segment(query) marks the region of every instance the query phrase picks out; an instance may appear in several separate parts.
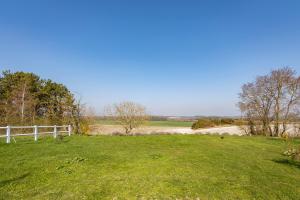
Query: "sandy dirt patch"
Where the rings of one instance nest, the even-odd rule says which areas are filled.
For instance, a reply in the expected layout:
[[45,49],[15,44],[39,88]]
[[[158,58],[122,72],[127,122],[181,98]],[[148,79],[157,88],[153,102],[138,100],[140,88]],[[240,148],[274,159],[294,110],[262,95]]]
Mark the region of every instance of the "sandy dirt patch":
[[[219,127],[209,128],[194,130],[188,127],[160,127],[144,126],[133,130],[132,134],[157,134],[161,133],[164,134],[168,133],[173,134],[221,134],[240,135],[243,135],[243,131],[237,126],[233,126]],[[120,126],[116,125],[95,125],[91,126],[91,134],[95,135],[99,134],[106,135],[110,135],[116,133],[124,133],[124,129]]]

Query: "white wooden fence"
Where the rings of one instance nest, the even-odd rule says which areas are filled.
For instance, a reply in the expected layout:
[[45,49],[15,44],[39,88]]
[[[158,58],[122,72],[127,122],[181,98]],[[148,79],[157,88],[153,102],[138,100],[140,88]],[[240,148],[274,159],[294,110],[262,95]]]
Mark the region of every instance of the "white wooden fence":
[[[59,133],[68,133],[69,136],[71,136],[71,133],[72,129],[71,125],[57,126],[56,125],[52,126],[38,126],[34,125],[36,126],[12,126],[0,127],[0,131],[2,129],[6,130],[6,134],[4,135],[0,135],[0,138],[6,137],[6,143],[10,143],[11,139],[17,136],[34,136],[34,140],[37,141],[39,135],[52,134],[55,139]],[[20,129],[22,130],[27,129],[31,129],[34,131],[31,133],[12,133],[13,128],[14,129]],[[41,132],[39,132],[39,128],[42,129],[49,129],[53,128],[53,131]],[[62,129],[64,130],[59,130]]]

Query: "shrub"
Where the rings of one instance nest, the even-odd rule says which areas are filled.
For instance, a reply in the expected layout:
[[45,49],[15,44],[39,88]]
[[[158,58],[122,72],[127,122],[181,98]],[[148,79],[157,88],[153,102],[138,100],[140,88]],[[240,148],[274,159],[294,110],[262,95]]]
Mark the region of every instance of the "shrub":
[[200,119],[192,125],[192,129],[207,128],[213,127],[216,126],[228,125],[235,124],[235,120],[230,118],[202,118],[204,119]]
[[90,132],[90,127],[88,121],[86,120],[81,120],[80,125],[80,129],[82,134],[88,134],[89,130]]
[[197,122],[193,123],[192,128],[192,129],[196,130],[194,129],[206,128],[213,127],[217,124],[212,121],[213,120],[207,119],[199,119]]
[[234,124],[237,126],[244,126],[249,124],[249,122],[245,120],[239,119],[238,119],[234,121]]
[[286,151],[283,153],[284,155],[290,157],[292,160],[296,161],[300,161],[300,151],[299,149],[295,149],[294,148],[290,149]]
[[221,120],[221,124],[233,124],[235,121],[233,119],[229,118],[224,118],[222,119]]
[[285,141],[287,145],[287,150],[282,154],[289,157],[293,160],[296,161],[300,161],[300,146],[297,147],[294,145],[293,138],[289,137],[289,136],[287,133],[285,136]]

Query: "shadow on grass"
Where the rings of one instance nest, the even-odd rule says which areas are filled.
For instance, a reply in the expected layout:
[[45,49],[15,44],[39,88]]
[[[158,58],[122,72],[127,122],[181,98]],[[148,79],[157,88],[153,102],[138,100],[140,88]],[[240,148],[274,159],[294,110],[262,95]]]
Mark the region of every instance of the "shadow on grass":
[[64,138],[62,139],[54,139],[54,143],[59,144],[63,144],[68,143],[71,141],[69,140]]
[[284,139],[280,137],[274,137],[266,136],[267,141],[268,140],[277,141],[284,141]]
[[300,162],[295,161],[288,159],[273,159],[275,160],[271,160],[273,161],[280,164],[283,164],[295,167],[299,169],[300,169]]
[[0,187],[2,187],[8,184],[20,181],[24,179],[30,175],[30,173],[26,173],[20,176],[9,179],[4,180],[0,181]]

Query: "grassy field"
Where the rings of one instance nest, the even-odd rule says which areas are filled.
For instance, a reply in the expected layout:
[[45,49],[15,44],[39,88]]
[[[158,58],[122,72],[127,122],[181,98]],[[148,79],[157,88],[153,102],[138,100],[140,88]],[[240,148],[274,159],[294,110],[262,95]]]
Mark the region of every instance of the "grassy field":
[[34,143],[32,138],[18,139],[16,144],[4,144],[3,138],[0,144],[0,199],[7,199],[141,199],[181,199],[269,199],[300,199],[300,165],[287,160],[281,153],[285,147],[283,140],[258,137],[239,137],[227,136],[223,139],[217,136],[197,135],[167,135],[153,136],[75,136],[67,137],[62,141],[51,138],[42,138],[38,143]]
[[[175,121],[149,121],[145,123],[145,126],[152,126],[169,127],[191,127],[193,123],[194,122],[188,121],[177,121],[173,120]],[[115,125],[117,124],[116,121],[110,120],[97,120],[96,119],[95,124],[108,125]]]

